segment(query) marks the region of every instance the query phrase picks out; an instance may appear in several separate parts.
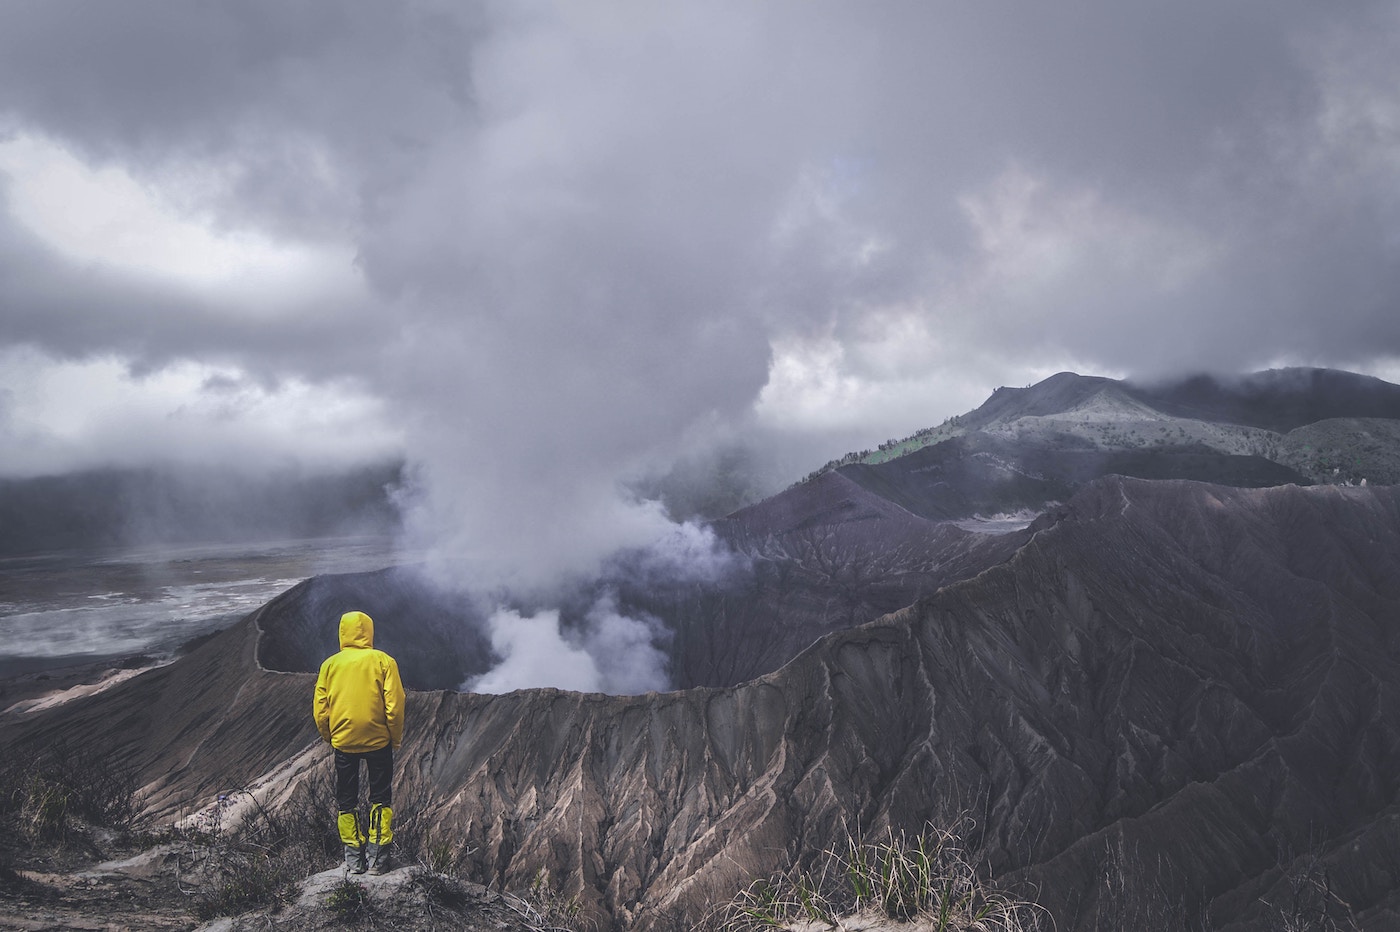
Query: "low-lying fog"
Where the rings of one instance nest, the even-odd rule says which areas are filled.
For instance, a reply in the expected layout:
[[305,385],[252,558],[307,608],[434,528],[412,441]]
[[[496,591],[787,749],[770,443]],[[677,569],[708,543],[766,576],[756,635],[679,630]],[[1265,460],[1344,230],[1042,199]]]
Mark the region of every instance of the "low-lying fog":
[[302,580],[317,574],[366,571],[392,565],[397,560],[390,537],[379,536],[137,548],[94,554],[60,553],[0,559],[0,675],[117,656],[169,652],[192,638],[226,626]]

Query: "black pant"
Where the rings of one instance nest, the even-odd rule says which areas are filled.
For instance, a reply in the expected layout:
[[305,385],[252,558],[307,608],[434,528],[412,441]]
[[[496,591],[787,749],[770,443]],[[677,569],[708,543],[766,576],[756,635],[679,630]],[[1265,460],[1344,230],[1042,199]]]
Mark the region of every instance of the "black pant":
[[361,753],[350,753],[335,749],[336,796],[338,811],[351,812],[357,809],[359,793],[360,764],[362,760],[367,764],[369,784],[369,798],[371,805],[392,806],[392,794],[393,752],[391,746]]

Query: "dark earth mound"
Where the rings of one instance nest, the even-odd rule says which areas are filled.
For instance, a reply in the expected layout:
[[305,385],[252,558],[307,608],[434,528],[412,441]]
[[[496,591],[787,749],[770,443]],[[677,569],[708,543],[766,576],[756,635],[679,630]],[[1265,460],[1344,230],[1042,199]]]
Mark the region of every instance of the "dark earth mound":
[[316,673],[322,661],[339,649],[338,618],[347,611],[362,611],[385,622],[376,627],[376,645],[397,658],[406,687],[419,690],[457,689],[468,677],[486,672],[493,664],[489,640],[484,636],[481,615],[469,598],[447,594],[425,582],[413,569],[395,568],[371,573],[324,575],[305,581],[274,600],[279,623],[265,631],[258,644],[258,663],[268,671]]

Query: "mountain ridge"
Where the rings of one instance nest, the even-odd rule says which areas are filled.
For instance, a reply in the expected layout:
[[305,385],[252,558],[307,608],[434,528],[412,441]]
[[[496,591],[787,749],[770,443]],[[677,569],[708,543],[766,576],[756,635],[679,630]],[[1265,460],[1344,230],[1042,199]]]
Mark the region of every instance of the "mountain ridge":
[[[1210,929],[1258,929],[1303,858],[1279,853],[1313,849],[1332,868],[1335,887],[1376,930],[1399,915],[1400,864],[1372,857],[1400,840],[1400,638],[1390,623],[1400,602],[1400,489],[1285,487],[1249,490],[1186,482],[1106,478],[1037,522],[1013,557],[880,619],[821,638],[780,669],[739,685],[628,697],[529,689],[500,696],[412,691],[400,779],[404,797],[435,808],[440,825],[476,847],[471,870],[489,883],[521,884],[543,868],[617,928],[664,928],[757,876],[809,859],[844,830],[869,835],[947,823],[970,809],[981,823],[974,843],[999,880],[1036,886],[1060,929],[1170,927],[1211,914]],[[145,674],[89,702],[0,725],[9,747],[62,737],[120,749],[148,777],[153,809],[172,814],[241,773],[272,799],[286,794],[304,768],[325,764],[305,708],[311,674],[259,670],[255,644],[308,590],[298,586],[192,656],[183,670]],[[188,708],[170,721],[138,710],[181,693]],[[213,676],[232,651],[243,660]]]
[[[1379,481],[1388,484],[1400,481],[1400,387],[1373,377],[1332,370],[1298,368],[1264,371],[1236,378],[1198,376],[1154,385],[1062,371],[1026,388],[998,388],[979,408],[902,439],[833,460],[807,477],[804,483],[828,472],[889,468],[899,460],[950,444],[943,458],[964,447],[974,451],[994,448],[1003,461],[1065,459],[1056,469],[1059,481],[1042,490],[1041,502],[1030,501],[1024,489],[1002,502],[973,494],[955,510],[943,509],[942,517],[971,517],[978,508],[1013,511],[1057,500],[1090,478],[1115,472],[1147,478],[1187,478],[1241,486]],[[1091,465],[1091,453],[1103,455],[1098,466]],[[986,485],[986,475],[966,480]]]
[[[832,460],[805,479],[858,463],[873,467],[955,438],[986,434],[1048,449],[1089,448],[1115,452],[1170,446],[1203,445],[1222,456],[1259,455],[1300,472],[1307,481],[1358,481],[1380,469],[1390,481],[1400,449],[1386,430],[1384,456],[1348,457],[1347,443],[1334,441],[1329,454],[1343,463],[1321,462],[1302,440],[1291,449],[1288,434],[1328,420],[1400,421],[1400,387],[1371,376],[1327,369],[1274,369],[1234,378],[1200,375],[1163,383],[1139,383],[1062,371],[1025,388],[997,388],[981,406],[900,440],[890,439],[873,451],[863,451]],[[1097,396],[1105,402],[1095,412],[1087,405]],[[1134,409],[1139,418],[1126,417]]]

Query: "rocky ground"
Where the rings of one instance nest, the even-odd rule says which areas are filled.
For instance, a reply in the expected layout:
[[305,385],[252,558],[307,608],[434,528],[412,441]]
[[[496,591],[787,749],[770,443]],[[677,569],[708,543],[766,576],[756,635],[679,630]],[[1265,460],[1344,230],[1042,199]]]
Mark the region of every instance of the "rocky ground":
[[26,847],[7,834],[0,848],[0,930],[49,930],[192,929],[199,925],[192,895],[181,887],[175,863],[177,857],[165,846],[142,851],[129,844],[99,847],[91,837],[76,838],[62,846]]
[[[65,811],[78,792],[71,787],[62,801],[39,807],[34,782],[42,772],[14,760],[0,763],[0,808],[8,825],[0,834],[0,930],[43,932],[63,930],[195,930],[224,932],[294,928],[300,932],[347,928],[417,932],[537,932],[559,927],[558,907],[547,895],[524,898],[498,892],[414,865],[404,865],[383,876],[346,877],[343,869],[317,870],[331,859],[310,857],[299,872],[294,861],[270,859],[251,876],[239,878],[240,865],[256,863],[257,838],[244,845],[236,838],[204,830],[151,825],[134,820],[117,828],[93,824]],[[26,671],[0,679],[0,717],[22,716],[107,690],[152,665],[148,658],[113,659],[59,668]]]
[[416,932],[536,932],[555,927],[540,905],[415,867],[403,866],[385,875],[347,878],[338,867],[305,878],[274,903],[243,910],[232,916],[208,916],[209,891],[200,881],[191,849],[178,843],[164,843],[142,849],[131,843],[84,837],[62,847],[36,851],[7,844],[0,873],[0,929],[45,932],[64,930],[198,930],[202,932],[283,929],[305,932],[346,928]]

